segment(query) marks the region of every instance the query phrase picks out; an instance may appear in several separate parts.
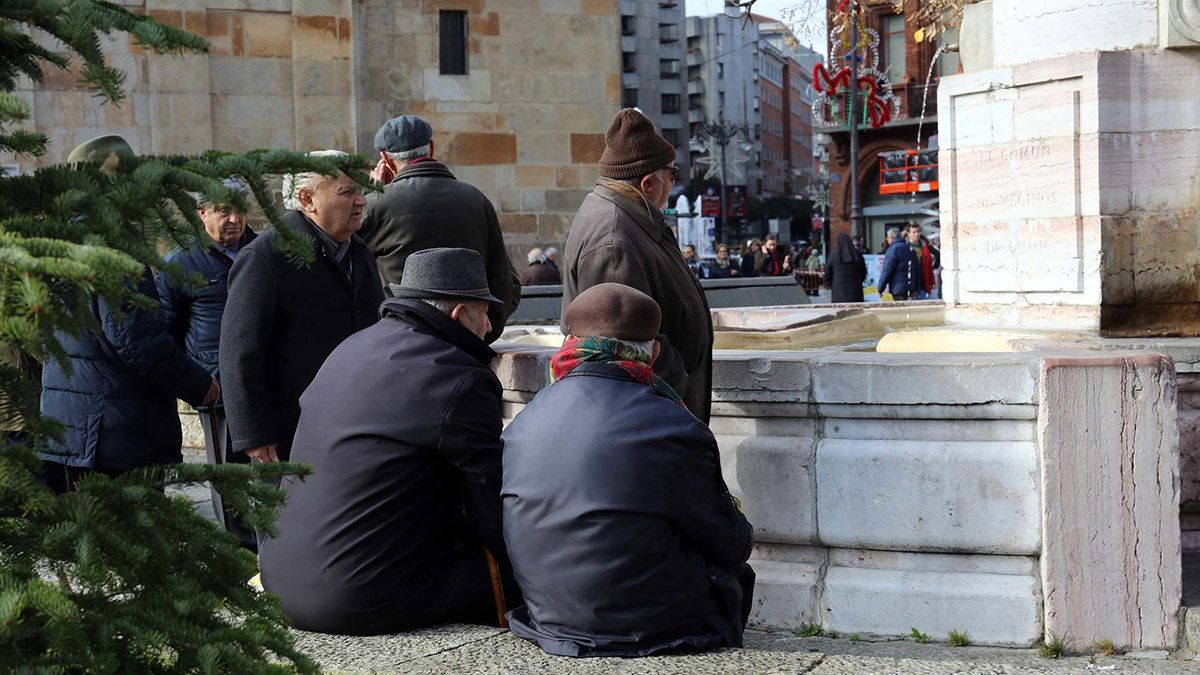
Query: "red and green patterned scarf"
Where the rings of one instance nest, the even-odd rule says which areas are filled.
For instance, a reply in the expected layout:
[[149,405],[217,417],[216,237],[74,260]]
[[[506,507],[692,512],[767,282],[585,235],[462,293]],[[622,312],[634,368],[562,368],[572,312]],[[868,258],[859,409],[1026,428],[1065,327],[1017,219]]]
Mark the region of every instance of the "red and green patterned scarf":
[[684,405],[680,396],[673,388],[653,372],[651,365],[634,349],[618,341],[599,337],[570,337],[564,343],[561,349],[551,360],[551,373],[554,381],[558,381],[582,364],[610,364],[619,368],[634,381],[653,387],[659,392],[682,406]]

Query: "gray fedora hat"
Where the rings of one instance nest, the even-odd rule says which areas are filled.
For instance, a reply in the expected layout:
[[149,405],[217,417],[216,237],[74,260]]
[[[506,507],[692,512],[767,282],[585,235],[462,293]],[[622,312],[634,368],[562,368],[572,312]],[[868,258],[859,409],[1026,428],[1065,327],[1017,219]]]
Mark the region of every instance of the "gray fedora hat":
[[452,299],[471,300],[502,304],[489,290],[483,259],[476,250],[462,248],[431,248],[413,253],[407,258],[400,284],[389,284],[393,297],[417,299]]

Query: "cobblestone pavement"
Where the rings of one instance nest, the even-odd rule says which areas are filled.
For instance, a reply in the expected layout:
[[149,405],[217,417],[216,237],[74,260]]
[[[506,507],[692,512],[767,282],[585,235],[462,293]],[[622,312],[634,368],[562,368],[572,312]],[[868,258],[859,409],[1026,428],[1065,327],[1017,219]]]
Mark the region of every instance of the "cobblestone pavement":
[[542,674],[585,675],[605,673],[624,675],[700,675],[711,673],[786,675],[810,673],[814,675],[953,675],[962,674],[999,675],[1099,673],[1158,675],[1200,673],[1200,664],[1161,653],[1138,657],[1073,656],[1054,660],[1043,659],[1033,650],[923,645],[909,641],[853,642],[847,639],[799,638],[786,633],[747,632],[747,648],[700,655],[682,655],[636,659],[573,659],[550,656],[503,630],[479,626],[451,625],[403,634],[352,638],[297,632],[299,647],[319,661],[328,671],[336,673],[493,674]]

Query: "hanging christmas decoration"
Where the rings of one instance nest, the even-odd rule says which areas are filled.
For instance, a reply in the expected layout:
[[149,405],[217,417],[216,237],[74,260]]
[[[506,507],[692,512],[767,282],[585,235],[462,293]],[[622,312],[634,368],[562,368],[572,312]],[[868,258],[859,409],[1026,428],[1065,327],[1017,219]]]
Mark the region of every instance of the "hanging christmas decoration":
[[746,185],[745,167],[750,158],[748,154],[736,140],[731,141],[724,145],[712,138],[708,138],[704,140],[706,152],[697,158],[696,163],[705,169],[703,176],[704,180],[720,179],[721,175],[722,154],[725,153],[727,175],[730,185]]
[[[849,0],[841,0],[831,31],[832,52],[830,62],[836,64],[837,70],[831,73],[822,62],[813,67],[813,88],[817,93],[814,110],[818,123],[824,126],[849,124],[847,100],[852,90],[863,100],[862,111],[863,119],[854,121],[858,124],[869,123],[872,128],[879,128],[898,115],[900,105],[887,75],[880,70],[879,48],[880,40],[878,32],[866,26],[862,12],[848,9]],[[852,87],[850,61],[858,60],[858,80]],[[851,20],[858,23],[858,44],[851,45]]]

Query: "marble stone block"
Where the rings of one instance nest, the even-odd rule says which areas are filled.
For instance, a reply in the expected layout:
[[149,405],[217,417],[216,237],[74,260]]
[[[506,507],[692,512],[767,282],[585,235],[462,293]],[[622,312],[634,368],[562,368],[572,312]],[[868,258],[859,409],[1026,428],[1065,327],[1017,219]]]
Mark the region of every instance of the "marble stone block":
[[1118,650],[1174,648],[1178,637],[1177,612],[1182,594],[1179,507],[1179,434],[1177,425],[1175,376],[1170,358],[1157,355],[1046,358],[1043,363],[1039,425],[1044,530],[1041,559],[1047,633],[1066,637],[1068,649],[1085,649],[1097,640],[1111,640]]
[[1036,448],[1032,442],[976,442],[904,440],[824,439],[818,444],[816,458],[817,514],[821,543],[827,546],[905,551],[937,551],[1032,555],[1039,552],[1041,527]]

